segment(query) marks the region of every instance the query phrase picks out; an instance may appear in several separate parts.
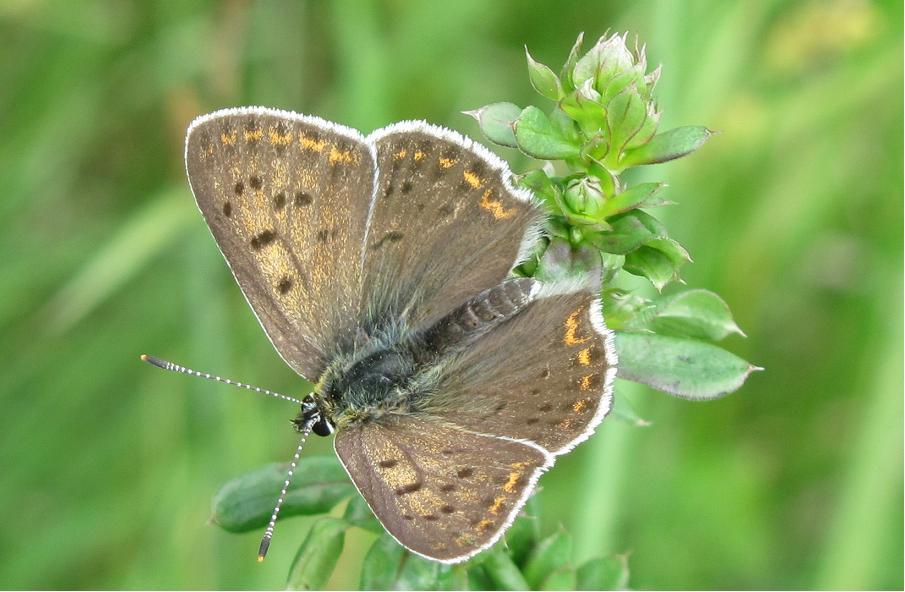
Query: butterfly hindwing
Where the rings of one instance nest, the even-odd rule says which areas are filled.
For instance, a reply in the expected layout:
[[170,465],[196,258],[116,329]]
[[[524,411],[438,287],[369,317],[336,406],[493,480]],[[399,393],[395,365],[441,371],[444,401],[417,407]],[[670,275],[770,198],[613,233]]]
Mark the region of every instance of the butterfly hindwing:
[[540,289],[540,295],[513,318],[490,331],[475,341],[445,369],[437,389],[444,396],[435,398],[445,407],[434,412],[446,420],[473,431],[533,441],[553,454],[564,453],[589,436],[610,409],[612,384],[615,377],[615,352],[609,332],[604,326],[599,301],[592,293],[585,291],[563,294],[546,294]]
[[332,349],[345,338],[358,318],[361,252],[375,175],[375,164],[370,146],[358,132],[316,118],[267,109],[228,109],[201,117],[190,126],[186,141],[186,165],[191,186],[199,207],[240,286],[271,341],[288,364],[310,380],[316,380],[332,354]]
[[356,486],[386,529],[404,546],[415,552],[433,559],[451,563],[464,560],[495,542],[513,519],[531,492],[538,477],[549,464],[550,457],[536,446],[469,432],[458,427],[424,417],[388,415],[338,432],[335,441],[336,452]]
[[403,122],[377,131],[369,137],[376,150],[379,173],[372,216],[368,230],[364,264],[364,293],[369,297],[369,310],[379,314],[402,318],[414,327],[431,324],[476,293],[494,286],[504,279],[534,237],[540,214],[529,193],[514,188],[509,181],[510,172],[504,163],[482,147],[448,130],[420,122]]

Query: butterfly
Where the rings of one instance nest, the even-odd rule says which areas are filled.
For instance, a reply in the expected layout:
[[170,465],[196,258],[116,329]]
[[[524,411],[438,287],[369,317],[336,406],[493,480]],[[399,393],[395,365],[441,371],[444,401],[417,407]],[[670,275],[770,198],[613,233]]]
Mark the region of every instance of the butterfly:
[[[185,150],[186,170],[197,204],[246,299],[277,352],[292,369],[317,385],[304,399],[284,397],[301,405],[294,424],[303,437],[335,433],[334,450],[349,476],[385,529],[404,547],[426,558],[448,563],[461,562],[494,544],[509,526],[555,458],[589,437],[610,410],[616,359],[612,338],[604,323],[596,277],[580,285],[546,284],[510,273],[530,255],[545,223],[543,209],[528,191],[513,186],[507,165],[484,147],[448,129],[417,121],[398,122],[365,136],[356,130],[311,116],[258,107],[221,110],[198,118],[188,128]],[[263,559],[288,483],[287,479],[258,554]],[[200,374],[153,358],[161,367]]]

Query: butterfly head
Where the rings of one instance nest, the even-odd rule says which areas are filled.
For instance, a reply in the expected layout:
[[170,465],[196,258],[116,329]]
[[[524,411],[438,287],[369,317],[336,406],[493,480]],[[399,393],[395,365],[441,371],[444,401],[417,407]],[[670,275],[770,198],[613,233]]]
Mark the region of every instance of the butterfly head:
[[292,421],[296,430],[301,433],[309,429],[319,436],[327,436],[331,434],[335,431],[335,427],[313,396],[309,395],[302,402],[299,414]]

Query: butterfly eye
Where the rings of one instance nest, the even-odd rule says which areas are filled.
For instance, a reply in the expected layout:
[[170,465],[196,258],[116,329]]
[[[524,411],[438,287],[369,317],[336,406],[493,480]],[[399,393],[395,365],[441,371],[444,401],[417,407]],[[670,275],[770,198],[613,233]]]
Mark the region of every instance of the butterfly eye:
[[331,422],[321,415],[319,419],[313,424],[312,431],[319,436],[324,437],[329,435],[334,432],[334,427]]

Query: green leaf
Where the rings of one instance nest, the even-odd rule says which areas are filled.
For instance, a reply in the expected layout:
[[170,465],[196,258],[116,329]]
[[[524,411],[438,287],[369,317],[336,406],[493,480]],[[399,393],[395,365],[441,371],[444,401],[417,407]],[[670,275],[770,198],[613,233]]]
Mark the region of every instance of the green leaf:
[[472,117],[477,121],[483,134],[491,141],[502,146],[513,147],[517,146],[515,134],[513,127],[516,120],[521,115],[522,109],[513,103],[501,102],[488,105],[475,110],[462,112]]
[[535,169],[517,177],[517,184],[527,189],[548,203],[555,211],[559,211],[558,199],[560,191],[544,171],[540,169]]
[[645,242],[645,246],[655,249],[667,256],[672,263],[676,271],[686,263],[691,262],[691,257],[685,248],[679,243],[673,239],[666,237],[657,237]]
[[588,279],[599,273],[601,262],[600,254],[596,249],[583,245],[574,248],[567,240],[555,238],[550,244],[540,260],[535,276],[538,280],[549,283],[572,280],[580,281]]
[[584,33],[581,31],[572,47],[568,57],[562,68],[560,76],[563,85],[569,90],[573,90],[575,87],[572,77],[572,72],[581,54]]
[[574,590],[576,585],[576,573],[574,568],[570,565],[563,565],[551,573],[544,581],[539,590]]
[[602,105],[591,97],[586,96],[579,90],[571,93],[563,98],[559,103],[559,108],[578,124],[584,133],[588,135],[592,135],[600,132],[604,125],[606,112]]
[[350,525],[356,526],[378,534],[385,532],[383,527],[374,515],[367,503],[360,495],[353,495],[345,509],[343,517]]
[[641,183],[619,193],[605,203],[603,210],[603,216],[608,217],[634,209],[646,207],[654,207],[670,203],[658,198],[657,195],[666,185],[663,183]]
[[614,163],[618,163],[619,156],[626,144],[642,127],[646,118],[647,109],[644,101],[634,86],[630,86],[619,93],[607,105],[607,122],[610,133],[610,157]]
[[578,146],[568,140],[561,133],[541,110],[532,105],[523,110],[515,124],[515,134],[519,148],[528,155],[539,159],[554,160],[578,157],[579,151]]
[[562,93],[562,89],[560,81],[556,74],[547,66],[533,59],[526,45],[525,50],[526,57],[528,64],[529,78],[532,85],[538,93],[547,98],[555,101],[559,99]]
[[581,137],[573,119],[560,108],[558,106],[552,108],[548,116],[552,125],[559,133],[559,134],[569,142],[578,145],[581,143]]
[[343,520],[331,517],[324,517],[316,520],[298,550],[292,564],[287,581],[287,589],[294,590],[315,590],[322,589],[332,574],[343,548],[345,532],[349,525]]
[[627,590],[629,585],[629,570],[626,555],[615,555],[609,557],[592,559],[580,566],[577,572],[576,590]]
[[704,342],[658,335],[616,332],[616,343],[619,361],[618,377],[647,385],[678,397],[694,400],[704,400],[713,399],[730,393],[741,387],[752,371],[761,370],[722,348]]
[[523,570],[524,576],[532,589],[542,589],[547,578],[560,568],[569,564],[572,552],[572,540],[569,534],[561,529],[555,533],[540,541],[530,555]]
[[693,289],[662,297],[655,302],[655,315],[651,323],[651,328],[654,332],[666,335],[718,341],[733,333],[744,334],[735,322],[728,306],[716,293],[702,289]]
[[447,565],[439,567],[434,589],[439,590],[448,590],[452,591],[461,590],[466,590],[470,588],[469,583],[468,568],[463,564],[451,566]]
[[366,555],[362,564],[360,579],[360,590],[430,590],[437,589],[439,581],[448,581],[451,566],[428,560],[413,554],[405,549],[388,534],[384,533],[374,543]]
[[510,557],[501,549],[496,547],[486,553],[481,564],[494,590],[527,590],[529,587],[522,573]]
[[648,331],[648,322],[653,315],[654,305],[648,299],[632,291],[611,288],[603,291],[603,308],[605,312],[606,323],[609,328],[619,331],[640,332]]
[[608,220],[613,230],[601,232],[589,238],[589,242],[599,249],[611,253],[624,255],[655,238],[666,236],[666,229],[657,219],[643,211],[636,209],[613,217]]
[[[524,515],[518,517],[505,534],[506,544],[509,550],[509,555],[517,566],[522,566],[530,552],[537,542],[539,538],[539,522],[537,518],[533,516]],[[531,505],[531,499],[527,504]]]
[[624,167],[661,163],[682,157],[700,148],[714,133],[705,127],[699,126],[684,126],[658,134],[648,143],[644,145],[625,152],[619,164]]
[[[225,530],[232,532],[246,532],[266,525],[286,476],[287,464],[271,464],[232,480],[223,485],[214,497],[212,505],[212,521]],[[355,493],[354,487],[333,455],[327,456],[310,456],[300,460],[281,510],[281,517],[296,515],[312,515],[325,513],[344,499]]]
[[468,566],[467,571],[468,581],[467,590],[493,590],[493,584],[487,575],[486,571],[480,563],[474,562],[470,562],[466,564]]
[[672,259],[660,250],[644,245],[628,253],[623,268],[631,274],[647,278],[658,291],[677,278],[676,267]]

